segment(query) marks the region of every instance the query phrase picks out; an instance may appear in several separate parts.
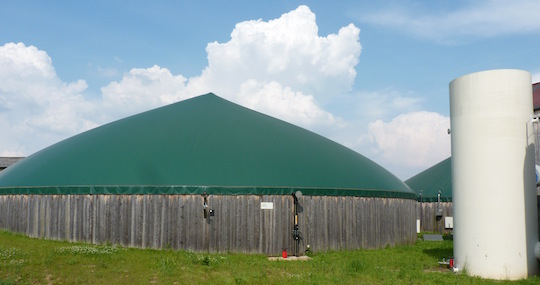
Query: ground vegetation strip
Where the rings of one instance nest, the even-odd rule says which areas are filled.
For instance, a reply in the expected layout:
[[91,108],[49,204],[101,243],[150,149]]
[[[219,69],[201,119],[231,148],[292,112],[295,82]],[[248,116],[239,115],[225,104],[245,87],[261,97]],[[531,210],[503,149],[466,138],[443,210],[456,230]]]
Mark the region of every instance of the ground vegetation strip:
[[260,255],[227,253],[217,254],[199,253],[169,249],[160,250],[128,248],[109,244],[95,245],[36,239],[0,230],[0,284],[174,284],[284,284],[290,282],[297,284],[540,284],[540,277],[534,277],[517,281],[491,281],[453,273],[445,266],[438,263],[452,255],[453,245],[451,240],[432,242],[420,240],[413,245],[390,247],[374,250],[337,251],[321,253],[309,253],[311,258],[306,261],[270,261],[266,256]]

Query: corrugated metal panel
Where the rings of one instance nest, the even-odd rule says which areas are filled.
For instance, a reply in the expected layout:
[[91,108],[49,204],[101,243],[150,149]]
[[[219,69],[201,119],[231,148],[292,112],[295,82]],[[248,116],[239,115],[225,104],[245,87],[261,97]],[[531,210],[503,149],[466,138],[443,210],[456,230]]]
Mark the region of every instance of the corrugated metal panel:
[[533,104],[534,110],[536,110],[540,109],[540,82],[533,84]]

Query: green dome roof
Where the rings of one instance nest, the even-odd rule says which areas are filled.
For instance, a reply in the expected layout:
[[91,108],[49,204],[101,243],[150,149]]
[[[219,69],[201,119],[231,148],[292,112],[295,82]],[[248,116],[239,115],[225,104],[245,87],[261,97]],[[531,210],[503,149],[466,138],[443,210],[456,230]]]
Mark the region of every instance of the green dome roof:
[[419,195],[422,194],[422,201],[427,202],[437,202],[438,191],[441,190],[441,202],[452,202],[452,191],[451,158],[447,158],[441,162],[418,174],[405,181],[408,186]]
[[46,148],[28,157],[0,173],[0,194],[201,194],[205,192],[212,194],[287,194],[300,190],[306,195],[335,195],[416,198],[416,194],[400,180],[385,169],[363,156],[330,140],[301,128],[232,103],[210,93],[139,114],[87,131]]

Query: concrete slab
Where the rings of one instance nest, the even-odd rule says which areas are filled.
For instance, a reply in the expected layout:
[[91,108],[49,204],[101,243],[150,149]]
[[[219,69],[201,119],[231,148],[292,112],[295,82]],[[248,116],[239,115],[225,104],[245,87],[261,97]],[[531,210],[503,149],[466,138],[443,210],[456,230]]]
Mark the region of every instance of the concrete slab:
[[424,240],[427,241],[443,241],[443,239],[442,235],[438,234],[424,234],[423,237]]
[[298,256],[300,257],[292,256],[288,256],[287,258],[279,257],[269,257],[268,259],[272,261],[278,260],[291,261],[306,261],[312,258],[308,257],[309,256]]

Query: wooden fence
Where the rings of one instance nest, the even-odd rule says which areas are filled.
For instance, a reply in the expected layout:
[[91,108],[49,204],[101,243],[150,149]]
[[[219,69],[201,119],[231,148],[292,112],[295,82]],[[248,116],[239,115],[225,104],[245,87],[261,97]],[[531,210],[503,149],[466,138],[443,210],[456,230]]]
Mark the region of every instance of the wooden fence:
[[[0,228],[39,238],[87,242],[98,244],[109,242],[126,246],[146,248],[170,248],[196,251],[260,253],[278,256],[283,248],[293,249],[293,197],[286,195],[209,195],[208,200],[209,209],[213,209],[214,215],[205,219],[203,213],[203,197],[199,195],[0,195]],[[299,228],[302,235],[299,252],[303,253],[308,244],[313,251],[365,248],[378,248],[392,245],[413,243],[416,239],[416,221],[417,201],[405,199],[321,196],[304,196],[299,199]],[[261,207],[261,202],[265,202],[265,207]]]
[[452,202],[440,202],[439,208],[442,210],[442,216],[439,218],[437,218],[437,213],[438,209],[437,202],[419,202],[417,213],[417,217],[421,222],[421,232],[429,232],[448,233],[450,230],[445,229],[445,217],[453,217]]

